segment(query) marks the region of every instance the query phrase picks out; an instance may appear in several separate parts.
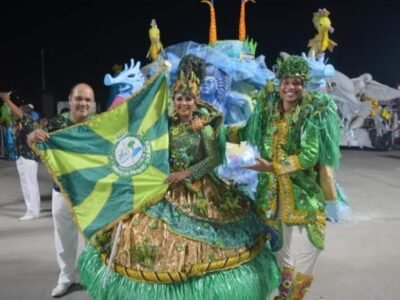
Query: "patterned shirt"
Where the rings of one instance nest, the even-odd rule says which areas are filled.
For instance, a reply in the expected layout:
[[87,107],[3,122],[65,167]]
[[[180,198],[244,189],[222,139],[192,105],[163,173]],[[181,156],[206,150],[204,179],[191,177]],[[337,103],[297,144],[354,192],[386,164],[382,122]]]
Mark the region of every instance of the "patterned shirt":
[[16,149],[17,155],[25,158],[38,161],[38,158],[32,150],[28,145],[27,140],[27,135],[34,130],[38,128],[38,123],[33,120],[30,114],[24,114],[24,116],[16,121],[16,135],[15,133],[16,139],[15,147]]
[[[69,112],[67,112],[58,115],[48,120],[46,125],[45,125],[43,129],[49,133],[57,130],[65,128],[74,124],[74,123],[70,117]],[[57,184],[54,183],[53,187],[55,191],[56,189],[59,193],[60,189]]]
[[52,132],[57,130],[65,128],[74,124],[74,123],[70,117],[69,113],[67,112],[60,114],[48,120],[46,125],[45,125],[43,129],[48,132]]

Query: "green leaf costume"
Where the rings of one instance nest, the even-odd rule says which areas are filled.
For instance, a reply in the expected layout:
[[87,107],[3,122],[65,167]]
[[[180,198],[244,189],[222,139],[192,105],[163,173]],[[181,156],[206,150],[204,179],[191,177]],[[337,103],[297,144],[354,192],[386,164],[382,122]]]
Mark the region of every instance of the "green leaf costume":
[[284,114],[279,94],[272,89],[270,84],[257,95],[257,104],[253,113],[246,126],[241,128],[230,128],[228,134],[228,139],[233,142],[248,141],[259,149],[261,157],[273,163],[274,172],[260,172],[256,199],[258,208],[268,224],[280,232],[280,221],[289,225],[305,225],[311,242],[319,249],[324,249],[324,233],[326,221],[324,193],[318,183],[318,165],[324,165],[337,168],[339,164],[340,152],[339,146],[340,134],[340,121],[336,111],[336,106],[331,98],[327,94],[316,92],[311,92],[304,94],[298,107]]

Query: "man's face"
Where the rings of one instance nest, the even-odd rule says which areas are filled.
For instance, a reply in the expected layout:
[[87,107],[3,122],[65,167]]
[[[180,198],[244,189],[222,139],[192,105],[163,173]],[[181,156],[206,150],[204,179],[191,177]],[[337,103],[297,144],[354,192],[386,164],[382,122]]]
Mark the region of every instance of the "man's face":
[[294,103],[299,102],[303,94],[304,88],[303,82],[301,78],[295,76],[293,77],[288,77],[281,80],[279,88],[279,93],[282,100],[287,103]]
[[73,90],[69,97],[70,114],[72,118],[75,122],[82,122],[86,120],[92,110],[95,103],[94,97],[94,93],[91,87],[85,84],[78,84]]

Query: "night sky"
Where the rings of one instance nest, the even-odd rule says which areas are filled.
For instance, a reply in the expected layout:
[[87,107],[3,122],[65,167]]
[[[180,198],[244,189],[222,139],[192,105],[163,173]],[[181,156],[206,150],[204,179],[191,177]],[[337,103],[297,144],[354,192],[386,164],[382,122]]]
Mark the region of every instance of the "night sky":
[[[149,48],[148,31],[151,19],[155,18],[161,31],[161,36],[164,47],[187,40],[208,43],[209,7],[197,0],[182,0],[104,1],[72,1],[32,1],[28,3],[17,1],[2,2],[0,62],[0,89],[16,89],[28,101],[42,106],[38,98],[42,87],[41,64],[41,49],[44,49],[45,75],[46,89],[53,93],[56,101],[65,101],[71,86],[77,82],[84,81],[94,86],[98,102],[105,103],[108,91],[103,84],[104,74],[110,72],[114,64],[128,62],[130,58],[147,63],[145,56]],[[328,53],[329,61],[338,70],[353,78],[367,72],[380,82],[394,87],[400,80],[400,0],[365,1],[315,0],[256,0],[257,4],[247,3],[247,34],[258,42],[257,56],[261,54],[265,55],[267,65],[270,69],[280,51],[299,54],[307,50],[307,43],[316,33],[312,23],[312,14],[320,8],[328,8],[335,32],[329,36],[339,44],[332,53]],[[241,0],[214,0],[217,17],[218,40],[237,39],[240,4]]]

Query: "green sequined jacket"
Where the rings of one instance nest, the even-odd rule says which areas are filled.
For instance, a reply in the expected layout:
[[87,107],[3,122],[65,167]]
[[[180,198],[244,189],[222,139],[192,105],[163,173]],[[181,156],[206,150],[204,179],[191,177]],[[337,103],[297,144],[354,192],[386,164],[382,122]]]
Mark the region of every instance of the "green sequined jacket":
[[259,149],[261,157],[273,163],[274,172],[260,172],[256,198],[258,210],[265,219],[267,224],[280,231],[280,222],[290,225],[305,225],[311,242],[318,248],[322,250],[324,243],[324,233],[326,220],[324,195],[318,183],[318,164],[337,167],[340,155],[339,144],[340,135],[339,120],[334,102],[327,94],[311,92],[304,95],[299,105],[291,111],[284,114],[279,96],[276,92],[270,92],[263,90],[257,97],[257,103],[252,115],[245,127],[229,129],[228,138],[231,142],[248,141]]

